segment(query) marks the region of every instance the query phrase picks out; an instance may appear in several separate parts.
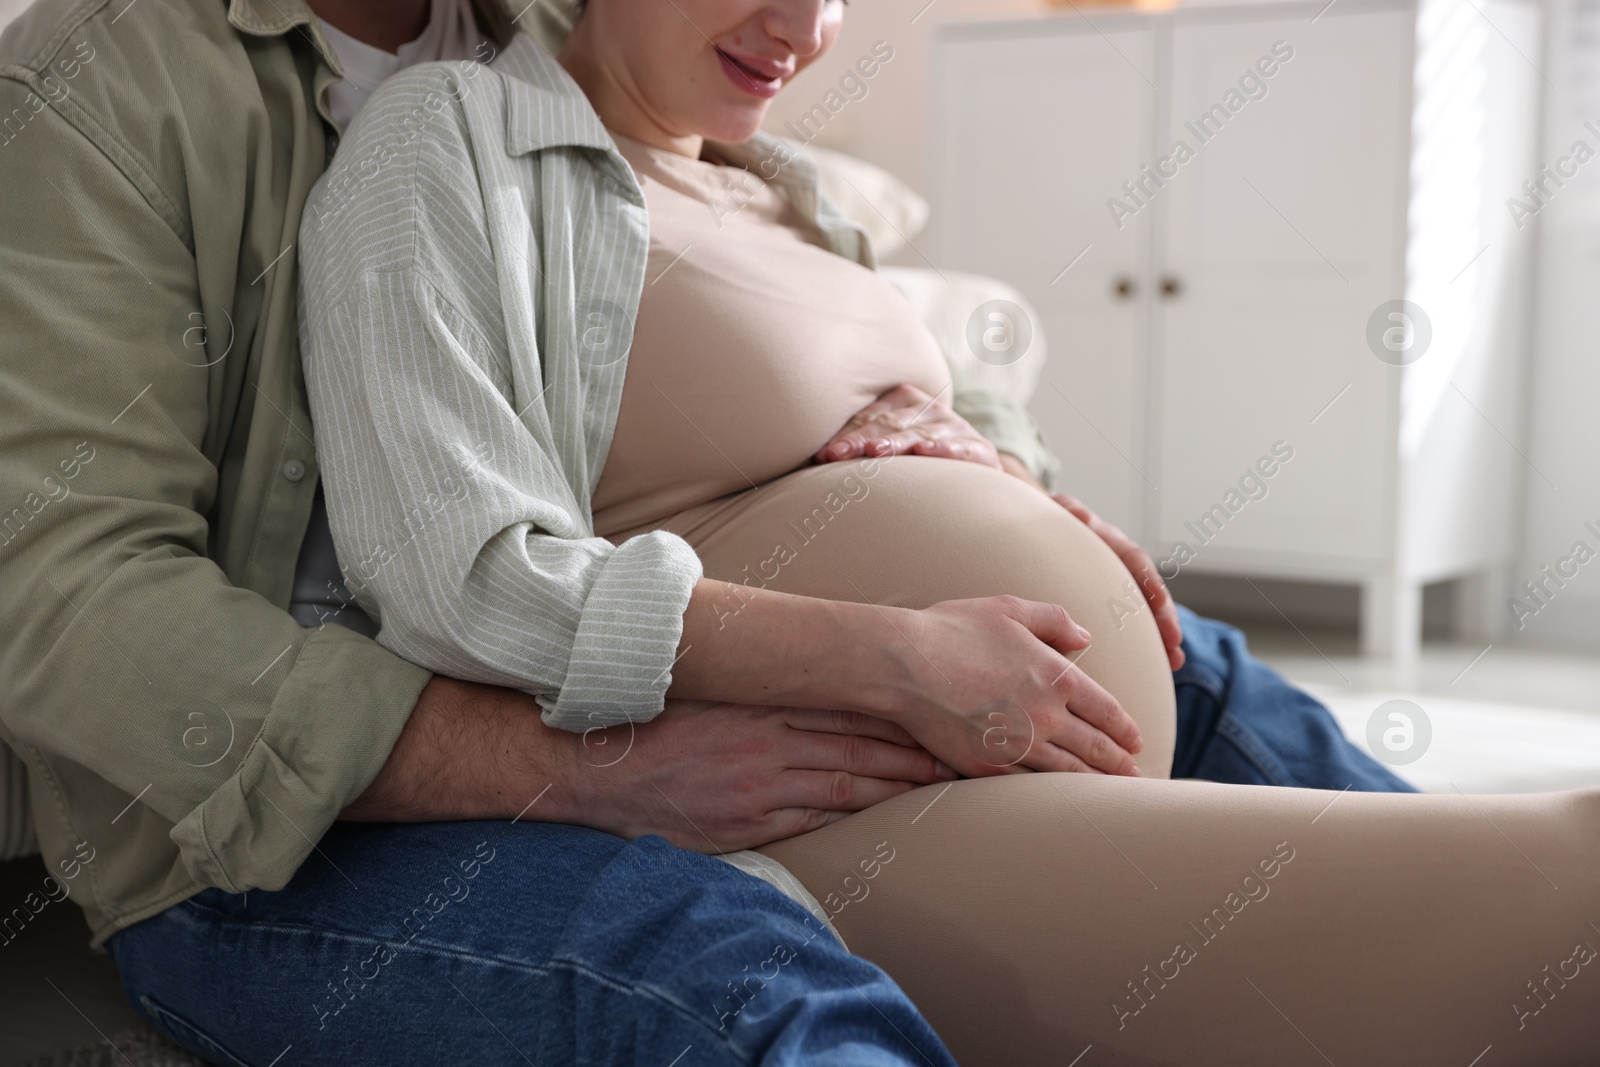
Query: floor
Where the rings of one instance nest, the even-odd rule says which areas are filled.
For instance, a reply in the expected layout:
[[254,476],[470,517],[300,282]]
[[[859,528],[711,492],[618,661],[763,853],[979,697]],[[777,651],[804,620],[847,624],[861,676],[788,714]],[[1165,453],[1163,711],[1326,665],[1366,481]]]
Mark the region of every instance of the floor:
[[[1600,656],[1551,653],[1510,647],[1429,643],[1414,669],[1402,672],[1358,658],[1353,633],[1251,623],[1245,623],[1254,652],[1327,703],[1350,736],[1364,745],[1369,721],[1385,702],[1401,698],[1415,707],[1402,708],[1413,720],[1412,751],[1421,755],[1397,770],[1426,791],[1519,792],[1600,785]],[[109,957],[87,951],[87,931],[76,909],[65,903],[47,905],[15,941],[0,945],[0,1067],[15,1067],[47,1052],[92,1043],[132,1023],[136,1017],[123,1000]],[[35,859],[0,864],[0,902],[21,900],[44,879],[44,867]],[[1432,736],[1424,746],[1416,723],[1425,716]],[[1378,734],[1382,732],[1395,724],[1383,718]]]
[[[138,1018],[123,997],[117,975],[108,955],[91,953],[87,947],[89,935],[80,910],[69,899],[46,904],[10,942],[0,943],[0,1067],[14,1067],[50,1053],[93,1043],[136,1022]],[[9,909],[43,887],[46,869],[39,857],[0,863],[0,898]]]
[[[1413,761],[1395,768],[1404,777],[1428,792],[1508,793],[1600,786],[1600,656],[1542,651],[1503,645],[1428,643],[1414,668],[1403,671],[1358,657],[1353,633],[1252,624],[1248,628],[1253,652],[1328,705],[1348,735],[1366,748],[1369,722],[1377,715],[1379,745],[1386,729],[1399,729],[1392,739],[1397,747],[1405,747],[1404,724],[1387,717],[1391,709],[1428,724],[1432,737],[1424,746],[1420,724],[1411,731]],[[1406,700],[1422,713],[1406,707],[1377,710],[1389,700]]]

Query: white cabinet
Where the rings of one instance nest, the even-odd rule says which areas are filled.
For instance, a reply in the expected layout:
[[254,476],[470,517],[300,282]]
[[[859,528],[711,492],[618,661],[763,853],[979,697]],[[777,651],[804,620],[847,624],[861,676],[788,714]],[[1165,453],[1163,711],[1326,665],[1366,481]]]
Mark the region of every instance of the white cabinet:
[[1496,623],[1525,462],[1518,450],[1530,248],[1504,204],[1536,170],[1538,12],[1521,3],[1315,1],[1143,14],[1087,8],[1057,17],[940,26],[935,35],[931,143],[934,259],[943,266],[1000,277],[1020,289],[1038,311],[1051,355],[1032,408],[1064,465],[1063,485],[1138,536],[1167,569],[1360,583],[1364,591],[1363,643],[1369,652],[1411,656],[1418,640],[1422,583],[1476,576],[1476,630]]

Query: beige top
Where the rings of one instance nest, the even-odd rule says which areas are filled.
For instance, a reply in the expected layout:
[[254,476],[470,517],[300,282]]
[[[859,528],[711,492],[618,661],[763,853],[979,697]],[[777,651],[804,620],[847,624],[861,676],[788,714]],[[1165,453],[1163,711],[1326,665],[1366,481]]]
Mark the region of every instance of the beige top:
[[824,247],[785,198],[752,171],[679,154],[609,131],[643,187],[650,221],[648,261],[613,442],[593,499],[594,532],[608,538],[654,524],[696,505],[762,484],[800,468],[851,416],[896,384],[910,382],[936,396],[950,387],[949,368],[935,340],[897,289],[879,274]]

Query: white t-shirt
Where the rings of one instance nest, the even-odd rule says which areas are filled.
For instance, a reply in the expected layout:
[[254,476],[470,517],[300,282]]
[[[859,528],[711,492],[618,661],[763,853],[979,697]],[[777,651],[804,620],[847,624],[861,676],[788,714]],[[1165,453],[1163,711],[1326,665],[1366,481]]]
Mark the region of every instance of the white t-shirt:
[[486,46],[488,39],[479,31],[469,0],[432,0],[429,21],[420,36],[391,53],[355,39],[324,20],[320,20],[322,33],[344,68],[345,78],[329,86],[329,102],[332,118],[341,133],[346,130],[351,119],[381,82],[402,69],[418,63],[442,60],[477,59],[487,60],[494,53]]

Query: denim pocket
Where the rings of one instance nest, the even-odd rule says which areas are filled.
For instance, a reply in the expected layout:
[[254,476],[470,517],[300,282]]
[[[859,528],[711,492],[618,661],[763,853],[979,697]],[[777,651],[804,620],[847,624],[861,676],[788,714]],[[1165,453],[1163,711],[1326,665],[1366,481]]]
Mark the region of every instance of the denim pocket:
[[249,1067],[251,1066],[187,1019],[167,1008],[148,995],[143,995],[139,998],[146,1017],[176,1043],[213,1064],[218,1064],[224,1067]]

